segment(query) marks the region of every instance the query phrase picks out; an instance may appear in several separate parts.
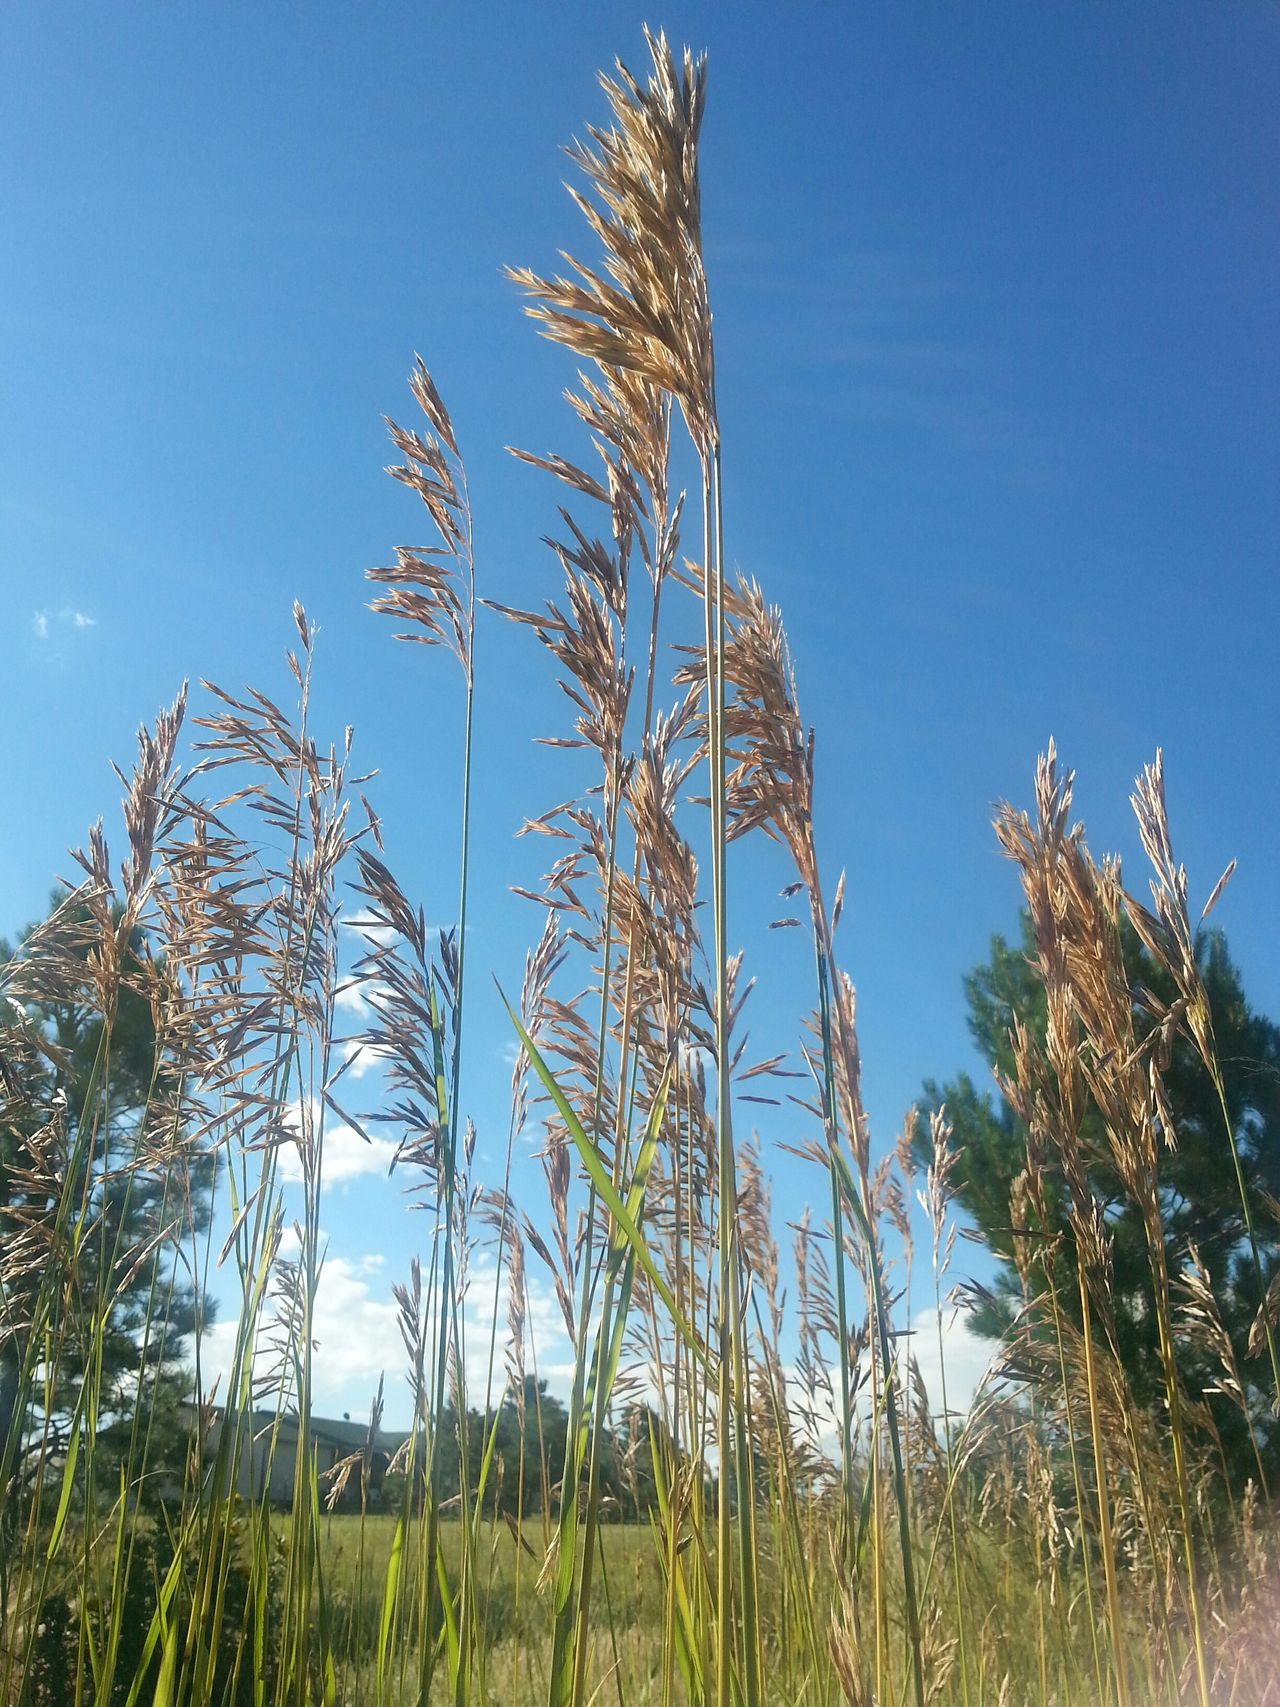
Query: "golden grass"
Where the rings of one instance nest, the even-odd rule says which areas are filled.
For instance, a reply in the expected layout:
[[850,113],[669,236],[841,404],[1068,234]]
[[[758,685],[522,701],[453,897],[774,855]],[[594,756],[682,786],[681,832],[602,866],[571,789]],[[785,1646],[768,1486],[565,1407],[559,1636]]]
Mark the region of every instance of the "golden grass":
[[[467,724],[461,754],[429,753],[433,801],[459,821],[457,922],[437,940],[382,854],[379,822],[351,774],[350,741],[331,749],[312,730],[313,630],[297,607],[296,707],[206,686],[185,753],[185,696],[144,736],[124,804],[128,852],[118,870],[94,830],[75,894],[4,969],[3,1097],[9,1180],[0,1215],[4,1342],[16,1393],[0,1491],[0,1699],[12,1701],[593,1703],[1199,1703],[1277,1700],[1276,1547],[1262,1481],[1232,1505],[1216,1479],[1213,1439],[1180,1362],[1186,1335],[1212,1348],[1256,1435],[1268,1429],[1221,1324],[1199,1252],[1169,1273],[1161,1190],[1161,1148],[1174,1138],[1163,1076],[1174,1034],[1188,1035],[1221,1095],[1222,1075],[1157,762],[1139,777],[1134,802],[1155,878],[1150,908],[1089,852],[1052,750],[1038,765],[1033,814],[1002,807],[996,829],[1029,905],[1049,1023],[1042,1041],[1018,1015],[1007,1094],[1030,1135],[1011,1210],[1026,1307],[1004,1352],[1021,1385],[985,1388],[962,1419],[932,1408],[906,1337],[885,1232],[909,1236],[912,1135],[878,1156],[863,1100],[854,984],[836,955],[844,879],[831,886],[817,856],[818,773],[780,619],[756,584],[727,577],[710,291],[701,252],[698,150],[707,68],[650,35],[651,74],[604,80],[612,121],[572,151],[587,187],[573,196],[603,257],[555,279],[514,271],[537,323],[583,364],[570,412],[591,445],[584,458],[522,455],[562,487],[558,599],[504,613],[541,642],[573,707],[571,726],[546,738],[590,755],[591,784],[534,822],[556,857],[529,900],[542,911],[520,994],[507,1161],[500,1178],[481,1178],[466,1110],[465,1001],[478,562],[464,460],[446,405],[420,360],[410,381],[422,423],[391,429],[399,480],[422,501],[435,541],[368,573],[400,638],[446,648],[460,665]],[[330,1515],[325,1504],[368,1498],[376,1433],[322,1486],[309,1450],[326,1122],[392,1134],[408,1188],[430,1212],[422,1259],[396,1291],[415,1414],[386,1514]],[[748,1098],[785,1091],[787,1061],[746,1057],[747,922],[732,908],[734,844],[761,835],[785,848],[813,943],[814,985],[796,1024],[808,1092],[792,1101],[815,1204],[796,1231],[794,1284],[779,1253],[765,1161],[734,1120]],[[217,1444],[203,1408],[179,1464],[135,1426],[117,1476],[101,1468],[112,1406],[94,1353],[127,1283],[150,1277],[140,1361],[160,1344],[181,1263],[203,1278],[219,1262],[240,1297]],[[1116,1348],[1108,1222],[1085,1168],[1086,1127],[1101,1130],[1121,1190],[1141,1210],[1158,1316],[1164,1389],[1157,1407],[1137,1404]],[[530,1265],[557,1297],[575,1355],[563,1455],[528,1377]],[[123,1150],[109,1144],[114,1030],[124,990],[145,995],[157,1036],[152,1084]],[[951,1132],[935,1112],[924,1184],[940,1359],[955,1234]],[[229,1495],[266,1413],[299,1415],[302,1439],[288,1508]],[[486,1356],[508,1379],[506,1410],[467,1397],[466,1305],[481,1244],[498,1262]],[[172,1214],[137,1248],[113,1249],[104,1182],[172,1181]],[[97,1050],[77,1108],[41,1014],[70,1001],[97,1024]],[[184,1178],[213,1157],[230,1222],[222,1251],[203,1249],[184,1207]],[[1173,977],[1179,998],[1162,1012],[1129,986],[1119,942],[1126,918]],[[509,1146],[537,1123],[546,1201],[514,1200]],[[1224,1128],[1260,1279],[1269,1204],[1246,1175],[1228,1118]],[[353,1045],[380,1062],[382,1100],[362,1113],[343,1082]],[[683,432],[700,478],[700,536],[684,542],[685,496],[673,488]],[[280,1159],[296,1149],[304,1204],[295,1245],[285,1245]],[[343,985],[363,991],[367,1023],[357,1039],[339,1037],[336,1000]],[[1048,1192],[1065,1194],[1072,1287],[1063,1289]],[[1253,1354],[1276,1360],[1272,1299],[1259,1310]],[[676,668],[665,668],[659,619],[681,625]],[[362,947],[352,967],[342,928],[354,912]],[[611,1523],[619,1486],[641,1521]],[[530,1450],[504,1457],[511,1414]],[[438,782],[457,763],[457,803]]]

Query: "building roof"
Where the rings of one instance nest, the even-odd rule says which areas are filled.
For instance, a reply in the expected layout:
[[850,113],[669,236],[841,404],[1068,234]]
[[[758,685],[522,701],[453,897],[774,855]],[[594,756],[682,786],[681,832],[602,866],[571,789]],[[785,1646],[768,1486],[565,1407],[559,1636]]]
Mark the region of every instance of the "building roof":
[[[328,1418],[312,1415],[310,1422],[310,1431],[313,1438],[339,1447],[348,1453],[363,1450],[369,1437],[368,1422]],[[277,1421],[282,1432],[297,1433],[298,1415],[293,1411],[278,1412],[273,1409],[254,1409],[251,1415],[251,1426],[255,1435],[272,1427]],[[389,1431],[380,1429],[375,1434],[373,1443],[376,1449],[391,1455],[408,1439],[410,1431]],[[214,1409],[215,1420],[221,1422],[225,1408],[217,1405]]]

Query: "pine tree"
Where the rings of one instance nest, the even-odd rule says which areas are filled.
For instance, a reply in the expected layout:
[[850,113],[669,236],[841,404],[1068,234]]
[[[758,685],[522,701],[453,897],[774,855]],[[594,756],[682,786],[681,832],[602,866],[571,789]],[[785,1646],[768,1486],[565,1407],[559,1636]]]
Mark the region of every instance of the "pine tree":
[[[1239,1370],[1269,1476],[1280,1461],[1280,1424],[1271,1412],[1273,1390],[1267,1356],[1249,1355],[1249,1333],[1261,1299],[1216,1093],[1196,1053],[1179,1037],[1165,1076],[1175,1141],[1159,1158],[1167,1261],[1171,1277],[1184,1273],[1192,1244],[1198,1251]],[[1251,1010],[1222,933],[1204,930],[1196,948],[1212,1012],[1235,1138],[1255,1207],[1265,1284],[1280,1270],[1280,1225],[1273,1211],[1280,1194],[1280,1027]],[[953,1128],[958,1198],[1000,1264],[996,1284],[972,1315],[973,1328],[993,1338],[1007,1330],[1023,1296],[1014,1265],[1010,1192],[1026,1160],[1026,1131],[1004,1099],[962,1074],[943,1084],[928,1080],[923,1097],[931,1109],[944,1104]],[[1113,1292],[1118,1350],[1136,1401],[1156,1406],[1162,1391],[1149,1258],[1139,1212],[1122,1190],[1095,1110],[1089,1113],[1082,1136],[1090,1186],[1104,1212],[1113,1244]],[[992,1068],[1007,1076],[1014,1067],[1009,1031],[1015,1014],[1042,1043],[1046,1024],[1044,989],[1036,974],[1030,920],[1024,913],[1018,945],[994,936],[989,958],[965,978],[969,1026],[975,1045]],[[1189,1395],[1207,1405],[1222,1441],[1228,1476],[1237,1483],[1257,1471],[1242,1411],[1219,1391],[1220,1367],[1204,1343],[1187,1333],[1178,1340],[1179,1367]],[[1126,924],[1123,955],[1132,991],[1150,991],[1165,1007],[1177,996],[1168,977]],[[1064,1308],[1077,1296],[1070,1237],[1060,1240],[1055,1285]],[[1049,1212],[1066,1235],[1061,1181],[1050,1179]],[[1145,1030],[1140,1006],[1135,1024]]]
[[[140,930],[124,944],[121,976],[113,987],[109,1015],[94,997],[92,930],[86,915],[82,941],[88,976],[64,978],[4,1015],[0,1047],[6,1066],[0,1136],[0,1442],[8,1441],[11,1474],[29,1458],[71,1412],[89,1369],[96,1383],[97,1474],[110,1479],[126,1456],[138,1464],[145,1435],[148,1473],[173,1470],[191,1384],[185,1363],[199,1315],[208,1320],[207,1302],[194,1281],[193,1241],[209,1223],[213,1182],[212,1158],[179,1142],[166,1153],[155,1143],[157,1089],[165,1068],[146,991],[156,975]],[[45,1348],[54,1348],[52,1396],[38,1431],[21,1392],[43,1361]],[[23,957],[36,929],[30,926],[15,949],[0,941],[0,968]],[[65,904],[65,895],[54,893],[50,912]]]

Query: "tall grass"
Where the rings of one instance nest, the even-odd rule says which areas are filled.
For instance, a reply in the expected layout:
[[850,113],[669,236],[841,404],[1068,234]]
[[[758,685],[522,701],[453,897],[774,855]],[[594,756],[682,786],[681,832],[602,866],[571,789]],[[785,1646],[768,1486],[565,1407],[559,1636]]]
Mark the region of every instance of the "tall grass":
[[[561,488],[551,555],[563,589],[534,608],[499,610],[540,641],[573,708],[568,798],[532,823],[556,857],[528,898],[543,920],[510,1015],[518,1050],[502,1176],[481,1178],[467,1106],[466,1002],[478,561],[463,453],[442,396],[420,360],[410,380],[420,424],[390,427],[400,480],[425,506],[433,540],[368,573],[401,638],[446,649],[460,668],[462,752],[428,751],[433,802],[458,828],[456,922],[438,936],[385,860],[379,821],[352,772],[351,735],[329,747],[313,729],[314,630],[299,605],[291,708],[205,685],[187,746],[186,692],[141,740],[123,805],[128,853],[117,868],[99,827],[90,833],[78,886],[3,969],[4,1198],[0,1277],[8,1425],[0,1493],[0,1700],[37,1703],[627,1703],[1243,1703],[1277,1699],[1276,1563],[1259,1414],[1197,1251],[1168,1273],[1160,1150],[1175,1138],[1162,1078],[1173,1036],[1189,1035],[1219,1093],[1261,1302],[1252,1353],[1275,1364],[1275,1291],[1257,1228],[1276,1208],[1247,1176],[1230,1118],[1158,761],[1139,777],[1134,803],[1154,874],[1154,911],[1090,856],[1053,750],[1038,765],[1033,814],[1002,807],[996,829],[1029,906],[1049,1023],[1042,1043],[1018,1015],[1007,1095],[1030,1136],[1010,1212],[1026,1307],[967,1411],[949,1409],[946,1367],[955,1233],[951,1128],[935,1110],[925,1188],[940,1393],[926,1390],[907,1332],[911,1290],[886,1233],[911,1241],[912,1137],[879,1154],[863,1102],[855,991],[836,951],[845,880],[830,888],[819,857],[817,743],[802,718],[782,619],[754,583],[730,576],[710,292],[701,243],[699,152],[707,67],[649,36],[650,74],[603,79],[611,119],[570,151],[586,186],[573,197],[601,257],[553,278],[513,271],[538,325],[582,364],[568,404],[586,452],[518,455]],[[312,1422],[326,1136],[336,1118],[364,1135],[386,1130],[432,1232],[396,1294],[414,1420],[391,1464],[390,1507],[374,1507],[382,1388],[363,1444],[323,1474]],[[147,1402],[130,1407],[103,1386],[111,1314],[145,1276],[138,1370],[172,1345],[175,1288],[218,1271],[237,1300],[215,1393],[200,1332],[177,1455]],[[1108,1220],[1090,1185],[1084,1150],[1096,1130],[1147,1235],[1164,1384],[1158,1408],[1137,1403],[1116,1345]],[[815,976],[794,1055],[812,1091],[789,1096],[787,1056],[747,1059],[745,942],[764,923],[808,925]],[[762,1152],[743,1137],[745,1105],[782,1100],[818,1206],[795,1229],[794,1283],[784,1275]],[[1187,1387],[1181,1346],[1214,1345],[1223,1387],[1244,1409],[1260,1477],[1233,1506],[1217,1478],[1211,1415]],[[749,837],[778,844],[804,918],[756,922],[736,904],[734,849]],[[534,1274],[556,1300],[574,1351],[562,1447],[536,1372],[529,1308]],[[145,997],[154,1029],[153,1072],[142,1108],[113,1107],[113,1041],[124,992]],[[42,1011],[71,1004],[97,1041],[77,1107]],[[1162,1012],[1128,983],[1119,944],[1126,919],[1173,978],[1180,997]],[[125,1249],[107,1194],[160,1180],[165,1212]],[[214,1164],[221,1184],[222,1248],[201,1239],[188,1204],[192,1170]],[[545,1192],[514,1197],[513,1145],[536,1125]],[[377,1066],[375,1107],[352,1109],[360,1057]],[[687,541],[681,469],[696,479],[699,529]],[[473,1309],[480,1250],[493,1253],[493,1294]],[[120,1410],[130,1419],[118,1464],[105,1449]],[[287,1499],[271,1495],[275,1462],[293,1472]],[[287,1228],[285,1175],[301,1187]]]

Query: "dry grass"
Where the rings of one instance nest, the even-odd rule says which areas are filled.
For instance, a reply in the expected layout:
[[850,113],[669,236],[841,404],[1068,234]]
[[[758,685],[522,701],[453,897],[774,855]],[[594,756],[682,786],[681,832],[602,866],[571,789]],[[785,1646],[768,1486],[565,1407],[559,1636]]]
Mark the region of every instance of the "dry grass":
[[[1017,1385],[988,1384],[962,1418],[948,1411],[944,1336],[955,1234],[952,1133],[938,1112],[922,1187],[911,1163],[913,1119],[879,1160],[862,1097],[855,987],[836,957],[844,878],[829,888],[817,856],[817,742],[802,718],[782,620],[753,582],[727,580],[709,287],[701,252],[698,150],[707,68],[655,36],[650,76],[603,80],[613,120],[571,151],[587,187],[573,196],[602,257],[554,279],[515,271],[535,320],[583,364],[570,410],[590,452],[522,457],[563,489],[553,558],[564,589],[536,609],[503,611],[543,645],[574,711],[546,740],[590,755],[592,781],[531,824],[555,856],[528,898],[541,913],[521,992],[507,1159],[500,1178],[479,1177],[463,1056],[477,564],[465,467],[447,408],[420,360],[410,382],[424,424],[390,428],[401,480],[423,503],[435,541],[368,573],[399,637],[452,652],[465,696],[456,923],[438,939],[388,864],[346,740],[329,749],[311,729],[312,628],[298,607],[293,709],[206,685],[184,750],[185,695],[144,736],[125,794],[126,853],[117,870],[97,828],[80,859],[84,881],[4,969],[3,1111],[10,1164],[0,1249],[4,1344],[17,1395],[3,1463],[0,1700],[425,1702],[918,1703],[1262,1702],[1277,1699],[1276,1549],[1263,1478],[1234,1509],[1221,1498],[1204,1409],[1184,1385],[1182,1343],[1211,1347],[1225,1391],[1260,1429],[1199,1252],[1168,1273],[1160,1157],[1175,1135],[1163,1078],[1174,1034],[1187,1034],[1221,1095],[1222,1078],[1158,761],[1139,778],[1134,803],[1154,875],[1150,908],[1089,852],[1052,750],[1037,767],[1033,814],[1002,808],[995,828],[1029,905],[1049,1023],[1042,1043],[1018,1017],[1007,1094],[1030,1135],[1010,1214],[1026,1306],[1002,1356]],[[369,1496],[373,1437],[322,1487],[307,1455],[326,1129],[332,1118],[391,1134],[409,1191],[431,1216],[423,1257],[396,1291],[416,1425],[394,1464],[403,1491],[389,1516],[329,1519],[323,1504]],[[160,1446],[135,1426],[117,1481],[94,1472],[111,1406],[92,1356],[114,1304],[141,1272],[151,1279],[140,1361],[154,1349],[181,1265],[232,1275],[240,1301],[216,1447],[199,1411],[185,1467],[166,1467],[165,1546],[143,1504]],[[735,1108],[788,1093],[788,1057],[750,1058],[744,1012],[753,981],[729,938],[730,847],[762,835],[786,850],[815,954],[812,1013],[798,1015],[797,1150],[814,1180],[788,1280],[763,1155],[735,1131]],[[1165,1382],[1158,1407],[1137,1404],[1116,1347],[1108,1219],[1090,1187],[1084,1147],[1096,1130],[1147,1234]],[[482,1241],[498,1263],[486,1352],[538,1450],[519,1459],[516,1516],[501,1516],[500,1411],[467,1400],[466,1306]],[[907,1208],[918,1189],[927,1214],[942,1393],[935,1412],[909,1349],[886,1231],[913,1257]],[[160,1045],[135,1144],[121,1155],[103,1143],[123,991],[144,995]],[[575,1355],[562,1474],[547,1445],[527,1318],[531,1264],[552,1285]],[[265,1411],[303,1419],[289,1509],[227,1496]],[[90,1272],[85,1253],[109,1236],[104,1183],[135,1172],[174,1182],[172,1214]],[[59,1089],[57,1046],[36,1016],[56,999],[98,1023],[98,1050],[78,1108]],[[1158,1013],[1129,985],[1119,944],[1126,917],[1173,978],[1178,999]],[[229,1225],[221,1251],[194,1238],[183,1179],[214,1157]],[[510,1144],[538,1125],[546,1200],[514,1200]],[[1225,1131],[1260,1278],[1264,1204],[1244,1171],[1228,1120]],[[700,476],[701,539],[682,541],[681,432]],[[344,1076],[361,1051],[381,1069],[377,1106],[352,1113]],[[286,1243],[280,1164],[296,1151],[304,1209]],[[624,1531],[607,1522],[614,1470],[649,1520]],[[340,990],[361,990],[368,1023],[350,1039],[335,1024]],[[1276,1362],[1272,1311],[1264,1300],[1252,1349]],[[1067,1233],[1049,1237],[1048,1192],[1065,1195]],[[659,621],[681,626],[674,670],[659,647]],[[352,966],[341,927],[354,912],[362,947]],[[73,1395],[51,1378],[79,1347]]]

